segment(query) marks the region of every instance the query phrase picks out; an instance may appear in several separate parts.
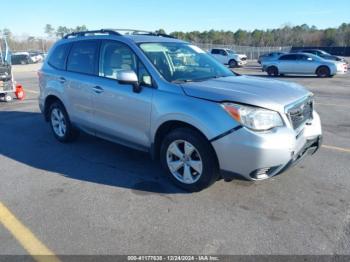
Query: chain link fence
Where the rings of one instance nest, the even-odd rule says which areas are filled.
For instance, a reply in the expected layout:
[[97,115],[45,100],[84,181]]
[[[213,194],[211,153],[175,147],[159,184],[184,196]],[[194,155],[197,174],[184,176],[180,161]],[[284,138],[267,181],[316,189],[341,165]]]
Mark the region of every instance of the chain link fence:
[[249,60],[257,60],[259,56],[267,53],[274,52],[290,52],[292,46],[287,46],[267,47],[256,47],[248,46],[228,45],[223,45],[207,43],[192,43],[195,45],[207,51],[211,50],[213,48],[224,48],[233,50],[238,53],[241,54],[246,54]]

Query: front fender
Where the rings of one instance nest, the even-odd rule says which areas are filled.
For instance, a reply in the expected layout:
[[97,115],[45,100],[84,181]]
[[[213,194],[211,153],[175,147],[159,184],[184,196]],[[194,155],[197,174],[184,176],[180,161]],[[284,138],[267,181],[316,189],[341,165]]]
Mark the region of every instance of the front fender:
[[203,133],[206,137],[209,140],[224,133],[240,124],[229,116],[219,103],[202,99],[192,97],[180,94],[172,94],[164,92],[156,92],[154,99],[154,107],[152,111],[151,124],[151,141],[154,142],[155,135],[159,127],[163,124],[169,121],[179,121],[191,125]]
[[239,56],[237,55],[230,55],[228,60],[232,60],[232,59],[236,61],[240,61],[241,60]]

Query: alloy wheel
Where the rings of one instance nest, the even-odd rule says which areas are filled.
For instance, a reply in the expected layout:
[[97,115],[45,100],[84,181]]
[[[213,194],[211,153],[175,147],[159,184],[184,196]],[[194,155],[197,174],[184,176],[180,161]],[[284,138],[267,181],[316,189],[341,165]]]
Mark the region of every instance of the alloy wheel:
[[198,181],[202,175],[203,169],[203,163],[199,152],[192,144],[187,141],[183,140],[177,140],[172,142],[169,146],[167,150],[166,157],[168,167],[172,175],[178,180],[182,183],[187,184],[192,184]]
[[51,123],[54,131],[57,136],[61,137],[61,138],[65,136],[67,129],[66,120],[64,115],[60,109],[56,108],[54,108],[51,113]]

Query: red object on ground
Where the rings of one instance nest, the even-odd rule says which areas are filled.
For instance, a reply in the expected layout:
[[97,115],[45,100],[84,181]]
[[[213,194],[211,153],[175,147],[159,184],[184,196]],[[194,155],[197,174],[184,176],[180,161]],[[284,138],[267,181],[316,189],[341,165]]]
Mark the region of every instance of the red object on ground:
[[22,86],[23,85],[18,84],[17,83],[16,88],[15,94],[18,100],[24,100],[25,96],[25,92]]

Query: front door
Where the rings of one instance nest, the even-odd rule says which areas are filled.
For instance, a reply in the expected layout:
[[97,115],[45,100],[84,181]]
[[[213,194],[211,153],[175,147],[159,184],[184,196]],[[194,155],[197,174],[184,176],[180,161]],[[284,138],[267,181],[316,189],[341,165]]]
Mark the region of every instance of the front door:
[[[99,76],[97,85],[93,89],[93,93],[94,121],[96,125],[96,135],[121,143],[139,147],[150,147],[150,142],[149,135],[153,93],[155,90],[152,86],[152,81],[150,76],[143,65],[135,54],[126,44],[116,41],[106,41],[102,42],[100,50]],[[132,70],[138,74],[139,80],[143,88],[140,93],[133,92],[133,85],[120,84],[118,81],[118,72],[124,70]]]

